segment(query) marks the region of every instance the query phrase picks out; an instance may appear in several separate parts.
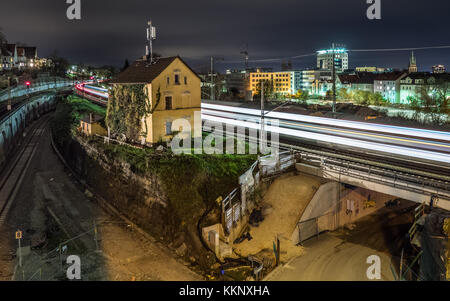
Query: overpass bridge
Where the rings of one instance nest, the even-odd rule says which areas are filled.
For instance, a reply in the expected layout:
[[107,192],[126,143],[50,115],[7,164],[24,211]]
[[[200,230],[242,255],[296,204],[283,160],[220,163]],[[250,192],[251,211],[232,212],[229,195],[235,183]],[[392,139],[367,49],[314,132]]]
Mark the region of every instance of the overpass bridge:
[[[278,119],[279,127],[268,124],[264,128],[269,132],[279,133],[280,141],[276,146],[280,149],[293,151],[296,155],[298,170],[338,182],[360,187],[420,203],[429,203],[433,198],[433,205],[450,211],[450,133],[444,132],[334,119],[285,113],[266,112],[266,120]],[[260,110],[222,106],[209,103],[202,103],[202,120],[210,121],[260,130]]]

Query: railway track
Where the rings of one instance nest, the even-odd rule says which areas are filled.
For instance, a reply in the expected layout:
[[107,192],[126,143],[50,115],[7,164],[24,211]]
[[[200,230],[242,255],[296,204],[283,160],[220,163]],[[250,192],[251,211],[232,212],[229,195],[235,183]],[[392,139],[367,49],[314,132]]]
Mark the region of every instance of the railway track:
[[27,134],[20,150],[4,169],[0,177],[0,227],[2,226],[6,219],[9,210],[19,189],[28,168],[36,151],[39,141],[50,118],[50,115],[44,115],[43,117],[35,121],[26,131]]

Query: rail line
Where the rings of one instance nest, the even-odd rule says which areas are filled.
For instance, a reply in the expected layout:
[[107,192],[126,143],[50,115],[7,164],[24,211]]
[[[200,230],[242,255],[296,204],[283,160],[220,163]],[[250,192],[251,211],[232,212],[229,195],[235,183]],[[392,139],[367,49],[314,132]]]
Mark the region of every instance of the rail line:
[[28,168],[36,151],[41,136],[50,118],[50,115],[45,115],[33,123],[28,130],[28,133],[25,139],[25,143],[22,144],[20,152],[16,156],[5,168],[2,173],[2,177],[0,181],[0,226],[2,226],[7,216],[10,207],[19,189]]

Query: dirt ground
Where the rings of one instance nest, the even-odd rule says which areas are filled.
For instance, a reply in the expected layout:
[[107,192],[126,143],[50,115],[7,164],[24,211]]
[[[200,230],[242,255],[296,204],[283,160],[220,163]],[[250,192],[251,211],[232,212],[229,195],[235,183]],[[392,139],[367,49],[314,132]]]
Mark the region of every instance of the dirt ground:
[[380,256],[381,281],[392,281],[398,279],[399,264],[402,248],[405,242],[405,235],[413,223],[411,211],[417,204],[404,200],[401,206],[394,208],[382,208],[346,227],[341,228],[333,232],[327,232],[320,235],[318,239],[312,238],[304,243],[305,253],[294,258],[286,264],[278,268],[268,275],[265,280],[274,281],[368,281],[367,272],[368,267],[367,258],[372,255]]
[[[24,179],[4,222],[0,227],[0,280],[65,280],[68,264],[64,261],[68,255],[78,255],[81,260],[81,280],[203,280],[201,276],[193,272],[186,263],[172,256],[173,251],[156,242],[148,240],[119,219],[108,214],[92,201],[90,194],[82,189],[61,163],[51,147],[48,126],[39,141],[37,150],[31,163],[25,173]],[[22,248],[23,268],[18,267],[17,244],[14,234],[17,229],[23,230]],[[43,237],[45,242],[42,247],[32,250],[30,246]],[[93,231],[97,227],[97,234]],[[70,239],[74,239],[69,242],[64,242]]]
[[291,235],[304,210],[321,183],[320,179],[314,176],[304,175],[286,174],[276,179],[271,185],[265,195],[261,204],[263,211],[264,220],[256,227],[250,226],[250,234],[252,237],[251,241],[245,240],[241,243],[234,246],[236,252],[243,256],[254,255],[265,249],[273,250],[273,243],[277,235],[279,239],[281,252],[280,257],[281,262],[285,262],[291,258],[300,255],[303,251],[302,247],[293,245],[291,241]]

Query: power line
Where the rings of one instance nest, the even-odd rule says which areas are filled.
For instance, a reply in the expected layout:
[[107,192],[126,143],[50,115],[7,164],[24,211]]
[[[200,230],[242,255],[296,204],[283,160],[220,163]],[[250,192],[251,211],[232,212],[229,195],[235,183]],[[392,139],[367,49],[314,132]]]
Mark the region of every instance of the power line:
[[450,47],[450,45],[446,45],[448,46],[438,46],[420,47],[404,48],[400,48],[380,49],[355,49],[349,50],[347,51],[358,52],[376,52],[395,51],[402,51],[421,50],[440,49],[449,49]]
[[[420,47],[398,48],[378,48],[372,49],[348,49],[347,52],[379,52],[402,51],[422,50],[441,49],[450,49],[450,45],[446,45],[442,46],[434,46]],[[272,58],[254,60],[250,60],[247,62],[252,63],[275,62],[290,59],[295,59],[309,57],[314,56],[318,53],[314,52],[315,53],[311,53],[293,56],[290,57]],[[237,61],[223,61],[220,63],[242,63],[242,61],[235,60]]]

